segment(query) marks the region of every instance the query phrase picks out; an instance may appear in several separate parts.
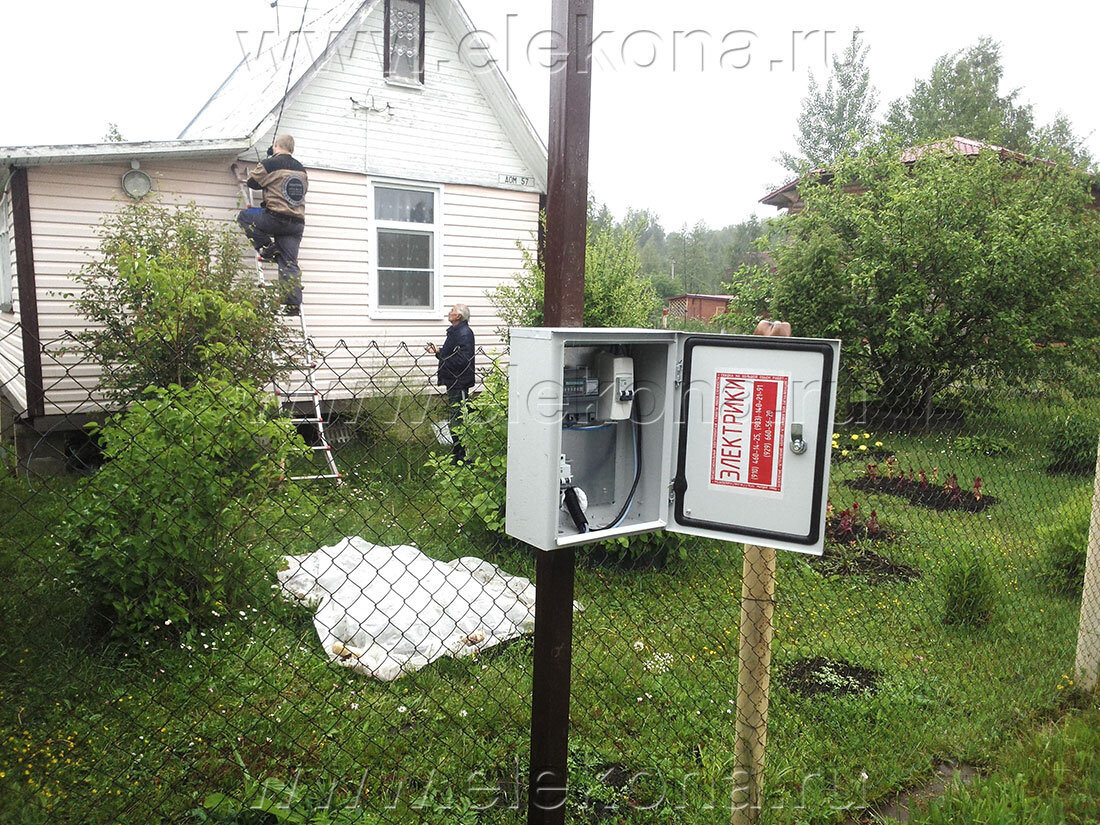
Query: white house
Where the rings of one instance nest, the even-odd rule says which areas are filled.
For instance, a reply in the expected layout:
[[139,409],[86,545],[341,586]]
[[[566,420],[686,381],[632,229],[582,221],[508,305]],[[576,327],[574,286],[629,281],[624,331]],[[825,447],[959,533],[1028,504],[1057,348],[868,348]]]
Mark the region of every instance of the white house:
[[479,345],[493,346],[498,325],[486,294],[522,270],[522,249],[535,253],[547,165],[546,148],[479,38],[459,0],[334,0],[334,5],[305,22],[299,50],[286,40],[242,61],[175,141],[0,148],[0,389],[14,414],[40,431],[60,416],[73,421],[98,408],[94,372],[59,353],[66,333],[82,324],[65,294],[75,291],[71,276],[88,258],[101,217],[129,201],[122,182],[148,182],[163,203],[195,201],[213,218],[232,222],[246,197],[231,167],[236,161],[250,166],[263,157],[277,129],[296,138],[296,156],[310,171],[306,229],[300,253],[305,312],[313,339],[348,385],[374,342],[383,348],[408,341],[410,353],[442,338],[447,310],[455,301],[470,304]]

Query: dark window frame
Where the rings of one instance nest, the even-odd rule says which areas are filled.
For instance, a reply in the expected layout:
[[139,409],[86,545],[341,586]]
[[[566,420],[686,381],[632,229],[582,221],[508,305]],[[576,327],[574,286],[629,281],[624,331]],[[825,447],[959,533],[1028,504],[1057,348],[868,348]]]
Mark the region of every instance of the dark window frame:
[[[398,76],[391,76],[390,59],[391,50],[390,25],[392,0],[385,0],[384,27],[384,49],[383,60],[384,78],[398,82],[408,82],[406,78]],[[426,0],[411,0],[418,3],[420,11],[419,19],[420,23],[419,30],[418,60],[419,64],[419,85],[425,85],[425,34]]]

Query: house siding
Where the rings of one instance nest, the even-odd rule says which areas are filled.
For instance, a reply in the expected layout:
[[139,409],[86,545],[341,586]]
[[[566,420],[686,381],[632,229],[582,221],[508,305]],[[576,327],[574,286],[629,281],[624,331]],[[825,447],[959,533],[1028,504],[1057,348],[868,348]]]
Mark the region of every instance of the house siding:
[[[97,231],[104,217],[130,203],[120,188],[121,177],[130,167],[128,162],[100,164],[71,164],[36,167],[28,170],[32,230],[34,243],[40,334],[44,343],[43,376],[46,415],[92,412],[103,407],[103,400],[96,390],[98,370],[64,350],[71,341],[70,332],[84,326],[84,321],[75,311],[71,297],[79,291],[73,276],[90,260],[98,241]],[[160,201],[167,204],[194,202],[211,218],[231,221],[238,207],[239,189],[229,167],[232,157],[220,161],[144,161],[141,168],[154,179],[154,189]]]
[[[422,88],[410,88],[385,82],[381,54],[385,4],[380,2],[357,33],[287,106],[278,129],[296,136],[296,156],[310,168],[356,171],[434,183],[457,183],[499,188],[502,175],[531,176],[529,171],[459,52],[459,47],[429,1],[426,5],[425,82]],[[386,111],[365,112],[351,102],[357,101]],[[273,135],[267,134],[259,145],[267,146]]]
[[[347,397],[371,384],[372,376],[382,368],[416,386],[426,386],[426,377],[434,373],[434,359],[423,353],[423,344],[444,337],[446,308],[457,302],[469,304],[479,345],[490,350],[500,346],[499,322],[487,294],[523,269],[523,251],[535,252],[539,202],[538,194],[469,186],[441,186],[442,234],[441,272],[443,303],[436,321],[371,318],[369,260],[371,223],[368,208],[369,178],[363,174],[311,169],[306,229],[300,253],[304,291],[303,304],[312,341],[326,358],[318,384],[335,398]],[[64,351],[71,331],[84,325],[69,296],[79,290],[73,276],[92,256],[101,219],[128,203],[118,184],[129,164],[71,165],[32,168],[28,173],[42,340],[47,343],[42,361],[47,415],[96,411],[104,405],[96,389],[98,370]],[[196,202],[211,219],[231,223],[243,201],[228,158],[223,161],[143,163],[141,168],[152,176],[161,203]],[[19,335],[0,336],[0,381],[20,369]],[[265,273],[272,283],[277,277],[273,265]]]

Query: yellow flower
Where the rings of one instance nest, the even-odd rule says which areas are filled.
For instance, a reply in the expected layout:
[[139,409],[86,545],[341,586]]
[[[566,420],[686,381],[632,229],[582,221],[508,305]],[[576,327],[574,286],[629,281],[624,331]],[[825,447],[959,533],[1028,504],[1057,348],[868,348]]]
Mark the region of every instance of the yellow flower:
[[884,443],[881,441],[876,441],[874,446],[880,448],[884,446]]
[[841,455],[843,456],[847,456],[849,454],[849,450],[846,449],[841,451]]
[[840,437],[839,433],[835,433],[835,431],[832,435],[832,437],[834,440],[839,438]]
[[858,441],[859,439],[859,435],[857,434],[853,434],[850,436],[851,440]]
[[863,432],[863,438],[866,439],[870,439],[870,434],[865,432],[864,434]]
[[866,451],[868,449],[866,444],[860,444],[858,448],[858,449],[862,451]]

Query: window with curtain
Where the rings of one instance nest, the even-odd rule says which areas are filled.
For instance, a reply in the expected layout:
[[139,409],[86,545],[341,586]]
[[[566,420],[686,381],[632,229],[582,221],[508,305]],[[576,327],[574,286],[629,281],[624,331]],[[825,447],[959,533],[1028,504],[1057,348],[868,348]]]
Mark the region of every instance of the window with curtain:
[[385,10],[385,35],[386,45],[384,75],[388,79],[411,84],[422,84],[424,80],[424,0],[387,0]]
[[407,309],[431,311],[435,309],[438,282],[437,243],[439,236],[435,191],[378,184],[374,189],[376,302],[379,309],[388,310]]

